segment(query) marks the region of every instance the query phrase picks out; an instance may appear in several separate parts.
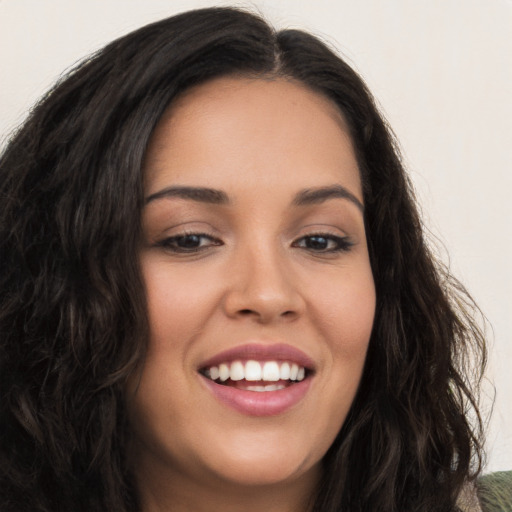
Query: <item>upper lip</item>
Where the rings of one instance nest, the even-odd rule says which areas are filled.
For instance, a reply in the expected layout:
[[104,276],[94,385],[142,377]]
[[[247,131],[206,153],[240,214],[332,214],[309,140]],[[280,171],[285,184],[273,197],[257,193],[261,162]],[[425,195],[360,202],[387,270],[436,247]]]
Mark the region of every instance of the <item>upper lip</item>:
[[313,370],[315,365],[312,359],[301,350],[293,346],[282,343],[267,344],[257,343],[248,343],[228,349],[217,354],[201,363],[199,368],[201,369],[237,360],[278,361],[287,361],[295,363],[309,370]]

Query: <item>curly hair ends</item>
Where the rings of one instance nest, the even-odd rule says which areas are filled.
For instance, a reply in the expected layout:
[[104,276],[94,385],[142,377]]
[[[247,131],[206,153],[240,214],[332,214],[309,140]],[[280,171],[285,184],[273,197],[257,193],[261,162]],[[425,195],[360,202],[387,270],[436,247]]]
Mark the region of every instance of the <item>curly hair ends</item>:
[[[391,134],[361,79],[351,68],[315,37],[296,30],[273,31],[260,17],[232,8],[209,8],[186,13],[146,26],[110,44],[72,71],[41,100],[0,157],[0,344],[0,509],[4,512],[107,511],[132,512],[140,510],[126,455],[130,432],[125,407],[125,382],[143,365],[148,332],[145,296],[138,260],[143,200],[143,160],[150,135],[168,105],[184,90],[224,74],[295,79],[337,103],[350,128],[363,180],[367,235],[377,295],[377,311],[362,381],[350,414],[324,461],[325,476],[316,498],[315,511],[419,512],[456,511],[456,498],[465,482],[478,474],[482,459],[482,426],[475,394],[486,359],[483,336],[472,318],[474,304],[463,288],[446,273],[427,249],[412,190]],[[472,385],[468,365],[470,359],[478,370]],[[472,428],[467,417],[471,409],[477,424]]]

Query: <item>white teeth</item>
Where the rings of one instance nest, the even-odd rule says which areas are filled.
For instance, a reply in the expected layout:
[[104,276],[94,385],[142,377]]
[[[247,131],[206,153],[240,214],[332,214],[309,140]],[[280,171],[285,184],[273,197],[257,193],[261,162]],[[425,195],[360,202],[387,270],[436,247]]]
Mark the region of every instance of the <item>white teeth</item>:
[[[237,381],[245,380],[251,382],[265,381],[266,382],[276,382],[282,380],[300,381],[304,380],[306,373],[305,368],[295,363],[273,361],[259,362],[255,360],[249,360],[244,363],[239,360],[228,363],[222,363],[217,366],[213,366],[209,367],[204,370],[204,375],[213,380],[218,380],[224,382],[228,380]],[[268,386],[253,386],[253,388],[262,387],[266,389],[250,389],[256,391],[269,391]]]
[[290,364],[286,362],[280,365],[280,379],[283,380],[288,380],[290,377]]
[[263,387],[265,387],[265,391],[276,391],[282,389],[283,389],[287,386],[281,385],[277,385],[277,384],[275,385],[268,385]]
[[249,386],[243,389],[250,391],[263,392],[267,391],[267,386],[259,386],[253,385],[255,386]]
[[220,375],[219,368],[215,366],[214,366],[209,369],[209,375],[212,380],[216,380],[218,379]]
[[231,364],[230,372],[230,376],[231,380],[236,381],[242,380],[245,377],[244,366],[240,361],[236,361]]
[[256,361],[250,360],[245,363],[245,379],[248,381],[258,381],[262,380],[262,369],[260,363]]
[[263,380],[272,382],[273,381],[278,381],[280,378],[280,371],[278,363],[274,361],[269,361],[264,363],[262,375]]
[[276,384],[272,384],[274,385],[258,386],[249,386],[244,389],[246,390],[260,392],[273,391],[282,390],[280,389],[285,389],[286,386],[281,384],[280,385]]
[[222,382],[223,382],[229,379],[230,375],[230,369],[227,364],[223,364],[225,363],[219,365],[219,377]]

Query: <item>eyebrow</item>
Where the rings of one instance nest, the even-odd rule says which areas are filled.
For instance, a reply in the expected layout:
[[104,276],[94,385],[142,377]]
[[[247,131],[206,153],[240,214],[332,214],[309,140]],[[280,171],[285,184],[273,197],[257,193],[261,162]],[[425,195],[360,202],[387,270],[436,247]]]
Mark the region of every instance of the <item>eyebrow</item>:
[[178,186],[171,186],[173,187],[168,187],[148,196],[145,201],[145,205],[158,199],[175,197],[185,199],[206,203],[215,204],[227,204],[230,202],[226,193],[220,190],[210,188],[202,187]]
[[346,199],[354,204],[364,213],[364,205],[358,198],[347,189],[340,185],[333,185],[324,187],[306,189],[298,193],[295,197],[292,204],[299,206],[320,204],[328,200],[336,198]]
[[[152,194],[146,198],[145,204],[164,198],[170,198],[174,197],[212,204],[229,204],[230,200],[225,192],[221,190],[204,187],[176,186],[171,186]],[[296,194],[292,202],[294,206],[302,206],[320,204],[328,200],[337,198],[346,199],[353,203],[364,213],[364,207],[361,201],[347,189],[340,185],[332,185],[323,187],[305,189]]]

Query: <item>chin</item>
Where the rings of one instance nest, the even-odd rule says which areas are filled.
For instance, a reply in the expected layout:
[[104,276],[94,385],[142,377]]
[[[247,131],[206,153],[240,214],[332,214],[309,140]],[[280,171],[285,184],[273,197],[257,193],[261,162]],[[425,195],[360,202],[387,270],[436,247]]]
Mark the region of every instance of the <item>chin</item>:
[[237,433],[226,436],[230,438],[230,443],[220,442],[216,445],[216,450],[204,462],[211,472],[226,482],[244,486],[270,486],[295,481],[305,476],[319,471],[322,454],[316,448],[308,451],[307,442],[295,439],[288,429],[287,434],[268,431],[253,433]]
[[214,472],[220,480],[222,480],[228,485],[232,485],[236,487],[269,487],[286,485],[287,483],[292,484],[298,480],[320,472],[320,462],[311,466],[309,464],[293,462],[277,457],[263,457],[250,463],[243,463],[238,459],[227,463],[221,468],[215,468]]

